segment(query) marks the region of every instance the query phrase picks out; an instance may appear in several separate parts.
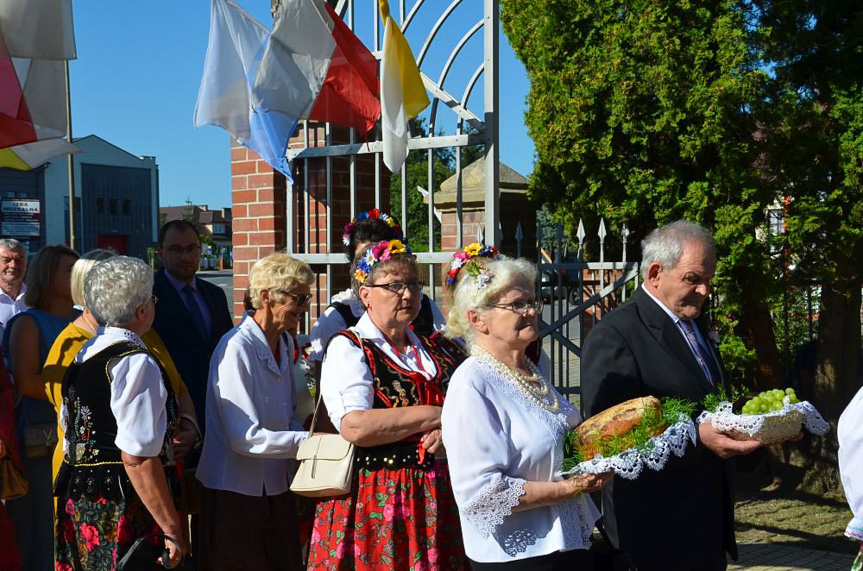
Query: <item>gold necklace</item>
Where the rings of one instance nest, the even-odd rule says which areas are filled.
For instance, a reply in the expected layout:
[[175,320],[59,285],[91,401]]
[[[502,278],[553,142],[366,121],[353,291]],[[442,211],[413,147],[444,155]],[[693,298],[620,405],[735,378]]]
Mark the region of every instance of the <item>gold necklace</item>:
[[532,374],[529,377],[521,374],[503,362],[481,347],[474,345],[471,350],[471,354],[486,361],[500,374],[509,380],[531,401],[554,414],[559,411],[559,402],[555,395],[551,393],[549,385],[533,362],[528,359],[527,364]]

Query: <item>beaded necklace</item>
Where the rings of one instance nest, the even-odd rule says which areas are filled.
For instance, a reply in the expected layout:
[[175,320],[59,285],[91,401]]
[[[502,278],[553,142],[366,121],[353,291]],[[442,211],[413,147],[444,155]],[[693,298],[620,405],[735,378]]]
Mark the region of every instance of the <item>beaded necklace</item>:
[[554,413],[558,412],[560,406],[557,398],[550,390],[549,385],[533,362],[527,359],[527,364],[532,374],[527,376],[521,374],[498,359],[481,347],[473,344],[470,354],[484,360],[488,364],[498,373],[519,388],[528,399],[544,409]]

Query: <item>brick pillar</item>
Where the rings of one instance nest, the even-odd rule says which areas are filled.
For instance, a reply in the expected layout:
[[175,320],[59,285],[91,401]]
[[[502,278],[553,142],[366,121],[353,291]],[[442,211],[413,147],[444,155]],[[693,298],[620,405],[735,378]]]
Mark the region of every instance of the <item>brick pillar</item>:
[[243,297],[248,286],[248,270],[254,262],[272,252],[284,249],[286,245],[285,229],[286,201],[286,178],[272,168],[256,154],[231,139],[231,173],[233,228],[233,287],[234,297],[233,312],[236,319],[243,314]]

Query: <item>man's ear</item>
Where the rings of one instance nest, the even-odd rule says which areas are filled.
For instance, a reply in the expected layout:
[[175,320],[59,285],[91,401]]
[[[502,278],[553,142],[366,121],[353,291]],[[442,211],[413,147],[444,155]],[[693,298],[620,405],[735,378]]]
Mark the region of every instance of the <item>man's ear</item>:
[[488,334],[488,327],[485,322],[483,315],[475,309],[468,309],[466,314],[468,321],[473,329],[478,332],[484,334]]
[[647,281],[654,283],[655,281],[663,271],[662,265],[657,262],[653,262],[648,266]]

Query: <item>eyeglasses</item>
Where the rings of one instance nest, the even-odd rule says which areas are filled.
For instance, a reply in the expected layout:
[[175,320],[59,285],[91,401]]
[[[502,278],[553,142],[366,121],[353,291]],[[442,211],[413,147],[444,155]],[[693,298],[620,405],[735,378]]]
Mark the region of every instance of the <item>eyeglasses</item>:
[[202,246],[195,244],[184,248],[184,247],[177,245],[171,246],[167,248],[167,251],[173,255],[194,254],[200,252]]
[[294,302],[297,307],[301,307],[304,306],[310,302],[313,296],[312,293],[305,294],[301,294],[290,292],[284,291],[280,291],[280,293],[291,298]]
[[392,283],[380,284],[367,284],[366,287],[375,288],[386,288],[388,291],[397,295],[403,295],[405,289],[409,289],[411,293],[416,294],[422,291],[423,285],[417,282],[403,283],[405,282],[390,282]]
[[159,299],[156,295],[152,295],[151,298],[151,300],[154,306],[158,303]]
[[490,307],[508,310],[521,315],[526,315],[532,308],[537,314],[542,312],[544,304],[542,299],[531,301],[517,301],[507,304],[491,304],[487,306]]

